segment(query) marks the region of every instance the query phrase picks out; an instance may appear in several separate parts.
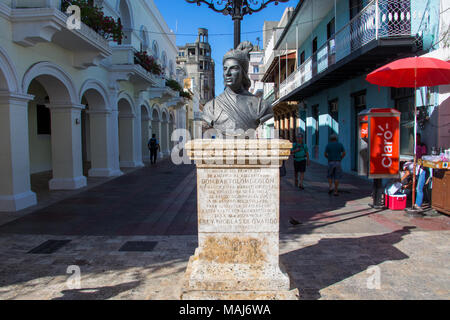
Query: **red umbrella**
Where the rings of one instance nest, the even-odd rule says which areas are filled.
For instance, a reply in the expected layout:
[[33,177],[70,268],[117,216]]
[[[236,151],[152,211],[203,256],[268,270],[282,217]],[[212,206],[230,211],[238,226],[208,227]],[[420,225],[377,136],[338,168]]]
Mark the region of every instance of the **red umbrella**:
[[450,84],[450,63],[439,59],[424,57],[414,57],[410,58],[406,58],[394,61],[370,73],[366,79],[370,83],[382,86],[399,88],[404,87],[414,88],[428,86],[433,86]]
[[[375,85],[400,88],[403,87],[415,88],[427,86],[434,86],[450,84],[450,63],[442,60],[428,57],[412,57],[397,60],[377,69],[369,74],[366,78],[367,81]],[[417,112],[417,104],[414,103],[415,108],[414,117],[414,140],[414,163],[413,186],[413,195],[412,204],[414,207],[415,201],[415,176],[416,160]],[[416,99],[416,92],[414,95]]]

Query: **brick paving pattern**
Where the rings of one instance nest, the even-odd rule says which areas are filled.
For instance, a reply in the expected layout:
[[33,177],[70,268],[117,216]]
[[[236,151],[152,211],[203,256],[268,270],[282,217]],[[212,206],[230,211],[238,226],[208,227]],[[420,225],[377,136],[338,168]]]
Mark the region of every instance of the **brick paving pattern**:
[[[178,299],[181,281],[189,258],[197,247],[196,206],[196,183],[194,165],[176,166],[165,160],[156,166],[133,171],[124,176],[95,184],[89,188],[17,214],[6,214],[0,218],[0,299]],[[403,211],[375,210],[369,208],[371,184],[366,180],[350,175],[344,175],[339,198],[327,194],[326,168],[315,163],[307,169],[304,191],[294,188],[292,164],[288,163],[288,175],[281,180],[280,244],[281,260],[292,280],[292,286],[299,289],[302,299],[450,299],[449,245],[450,235],[450,218],[443,215],[435,217],[413,218],[406,216]],[[28,252],[49,240],[71,240],[52,254],[32,254]],[[158,242],[148,251],[118,251],[129,241],[139,242],[148,241]],[[69,287],[67,267],[77,265],[81,271],[81,289]],[[380,273],[380,289],[369,289],[367,283],[374,271],[370,266],[378,266]],[[292,217],[302,223],[294,226],[288,222]]]

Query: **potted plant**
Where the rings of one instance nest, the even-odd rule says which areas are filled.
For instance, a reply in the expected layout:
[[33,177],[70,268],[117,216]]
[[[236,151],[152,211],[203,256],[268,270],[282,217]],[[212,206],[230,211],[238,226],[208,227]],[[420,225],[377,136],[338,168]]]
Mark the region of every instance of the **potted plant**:
[[134,60],[135,64],[139,64],[140,65],[147,71],[153,74],[157,75],[161,75],[162,73],[162,67],[155,61],[154,57],[148,55],[146,51],[136,51],[134,55]]
[[123,28],[119,18],[117,21],[113,18],[109,16],[105,16],[103,12],[101,7],[98,7],[93,4],[92,1],[86,0],[63,0],[61,5],[61,9],[64,13],[70,5],[74,5],[80,7],[81,21],[106,39],[108,40],[112,40],[120,44],[121,44],[122,40],[124,37]]

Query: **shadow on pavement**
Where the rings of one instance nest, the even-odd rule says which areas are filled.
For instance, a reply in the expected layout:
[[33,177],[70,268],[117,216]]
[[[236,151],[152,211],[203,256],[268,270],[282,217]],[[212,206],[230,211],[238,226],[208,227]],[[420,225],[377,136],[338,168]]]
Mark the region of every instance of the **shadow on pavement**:
[[[386,261],[401,260],[409,258],[406,254],[394,247],[394,244],[398,243],[402,240],[404,236],[410,234],[413,227],[405,227],[401,230],[380,235],[360,237],[358,238],[323,238],[316,244],[294,251],[281,255],[280,258],[284,265],[291,279],[291,286],[300,290],[301,299],[312,300],[318,299],[322,296],[319,291],[361,272],[365,271],[371,266],[378,265]],[[360,289],[365,290],[365,282]]]
[[[18,296],[7,299],[29,299],[28,296],[34,296],[35,292],[43,292],[47,291],[46,279],[52,279],[53,284],[57,284],[58,289],[52,291],[53,296],[62,293],[63,297],[53,298],[57,300],[103,300],[113,298],[127,291],[131,297],[134,290],[145,290],[149,294],[157,292],[161,289],[160,285],[161,279],[168,279],[185,271],[185,265],[192,253],[177,253],[177,258],[161,255],[149,257],[144,254],[136,254],[128,256],[128,261],[124,263],[123,256],[113,255],[100,255],[87,261],[80,266],[82,274],[81,283],[81,289],[68,289],[66,281],[71,280],[72,275],[66,273],[67,266],[76,265],[81,262],[78,257],[68,257],[53,255],[45,255],[35,258],[40,260],[28,261],[38,267],[30,268],[30,266],[23,263],[11,264],[0,269],[0,288],[11,286],[20,286],[28,289],[21,292],[17,292]],[[50,259],[54,262],[48,267],[40,266],[41,259]],[[35,283],[38,279],[42,279],[42,285],[27,283],[31,281]],[[131,277],[135,281],[117,283]],[[113,281],[111,277],[111,273],[115,274]],[[60,290],[61,284],[65,286]],[[174,286],[179,284],[175,281]]]
[[63,296],[52,300],[104,300],[112,298],[120,294],[120,293],[132,290],[140,286],[142,281],[133,281],[131,282],[125,283],[113,286],[107,286],[96,288],[77,289],[69,290],[65,290],[61,292]]
[[[306,169],[304,184],[305,189],[301,190],[294,186],[293,160],[286,161],[287,175],[281,178],[280,185],[281,190],[280,195],[280,232],[284,234],[307,234],[312,233],[315,229],[345,221],[371,215],[380,212],[374,210],[368,206],[369,201],[372,191],[372,186],[370,181],[359,178],[349,174],[344,174],[340,181],[339,196],[336,196],[328,194],[328,182],[326,176],[327,170],[325,166],[313,162]],[[288,222],[292,219],[300,223],[296,229]],[[339,218],[345,218],[340,221]]]

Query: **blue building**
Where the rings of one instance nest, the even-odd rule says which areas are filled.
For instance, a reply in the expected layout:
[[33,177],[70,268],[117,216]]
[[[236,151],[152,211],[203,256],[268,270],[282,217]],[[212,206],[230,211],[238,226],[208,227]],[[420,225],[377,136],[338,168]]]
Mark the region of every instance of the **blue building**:
[[[342,165],[345,172],[356,171],[358,167],[357,150],[357,114],[366,108],[387,107],[394,107],[402,112],[401,121],[401,157],[405,159],[412,158],[414,141],[414,89],[399,89],[380,87],[369,84],[365,79],[366,75],[382,65],[403,57],[421,55],[429,51],[437,41],[439,30],[439,0],[300,0],[285,27],[281,29],[275,29],[265,42],[265,72],[263,80],[267,83],[273,83],[273,91],[264,93],[266,100],[272,103],[275,115],[275,127],[279,132],[280,137],[292,140],[296,134],[301,133],[305,135],[312,159],[320,163],[326,164],[324,152],[331,134],[336,133],[346,149],[348,156],[344,159]],[[428,108],[432,104],[433,88],[424,92],[418,91],[418,106]],[[432,132],[426,136],[434,140]]]

